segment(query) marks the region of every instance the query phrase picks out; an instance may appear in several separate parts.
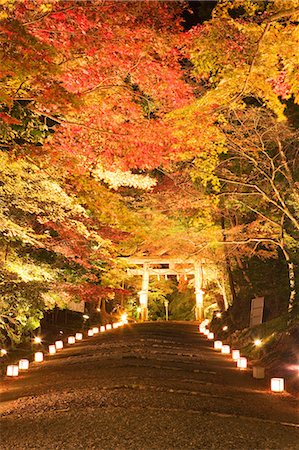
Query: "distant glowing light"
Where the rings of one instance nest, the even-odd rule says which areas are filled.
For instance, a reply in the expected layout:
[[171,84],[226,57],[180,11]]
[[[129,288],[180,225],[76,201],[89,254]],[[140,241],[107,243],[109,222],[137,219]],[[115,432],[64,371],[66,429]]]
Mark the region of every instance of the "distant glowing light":
[[3,356],[7,355],[7,350],[5,349],[1,349],[0,354],[1,352],[1,356]]
[[208,336],[209,332],[210,332],[209,329],[205,329],[203,333],[205,336]]
[[238,357],[237,363],[237,367],[242,370],[246,369],[247,367],[247,358],[245,357],[240,357],[239,359]]
[[107,330],[111,330],[112,329],[112,325],[111,324],[107,324],[106,327]]
[[256,339],[254,342],[255,346],[259,347],[260,346],[262,345],[262,341],[260,339]]
[[236,361],[240,358],[240,351],[236,349],[232,350],[232,358],[235,362]]
[[223,326],[222,330],[225,331],[229,330],[228,329],[228,326],[226,325],[227,326]]
[[217,340],[215,341],[214,342],[214,349],[219,350],[221,350],[222,346],[222,341]]
[[48,347],[49,351],[49,354],[55,354],[56,352],[56,346],[54,345],[49,345],[49,349]]
[[207,336],[207,337],[209,340],[213,340],[214,338],[214,333],[213,332],[209,332]]
[[19,370],[28,370],[29,368],[29,360],[27,359],[21,359],[19,362]]
[[89,320],[89,316],[85,314],[85,315],[82,316],[83,318],[87,320],[88,318]]
[[42,341],[40,337],[36,336],[34,339],[34,343],[36,344],[40,344]]
[[69,336],[68,339],[68,344],[75,344],[75,340],[76,342],[75,337],[76,336]]
[[55,346],[57,350],[59,349],[63,349],[63,347],[64,345],[62,340],[59,340],[55,342]]
[[271,378],[271,391],[274,392],[283,392],[284,390],[284,379],[282,378]]
[[75,335],[75,339],[78,341],[82,340],[83,338],[83,334],[81,333],[76,333]]
[[219,312],[217,312],[216,315],[217,318],[221,318],[222,316],[223,315]]
[[230,354],[230,346],[228,345],[222,345],[221,352],[223,354]]
[[93,329],[89,329],[88,332],[88,336],[90,337],[94,335]]
[[101,326],[100,328],[100,332],[105,332],[106,330],[105,326]]
[[121,321],[125,323],[127,320],[128,314],[127,313],[123,313],[121,316]]
[[6,371],[7,376],[13,377],[17,377],[19,373],[19,369],[18,365],[8,365],[7,368],[7,373]]
[[97,327],[93,327],[93,333],[95,334],[99,333],[99,328]]
[[43,352],[37,352],[34,354],[34,358],[35,362],[41,362],[45,359],[44,358]]

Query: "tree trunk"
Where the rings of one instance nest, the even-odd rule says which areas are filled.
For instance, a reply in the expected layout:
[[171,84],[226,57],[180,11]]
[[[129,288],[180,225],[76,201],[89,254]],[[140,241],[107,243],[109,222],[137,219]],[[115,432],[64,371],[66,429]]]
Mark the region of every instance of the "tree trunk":
[[[228,276],[229,283],[233,304],[237,301],[236,291],[235,290],[233,276],[229,258],[226,245],[224,245],[225,263],[226,269]],[[222,211],[221,216],[221,226],[222,230],[223,242],[225,243],[227,239],[226,240],[225,220],[224,214]]]

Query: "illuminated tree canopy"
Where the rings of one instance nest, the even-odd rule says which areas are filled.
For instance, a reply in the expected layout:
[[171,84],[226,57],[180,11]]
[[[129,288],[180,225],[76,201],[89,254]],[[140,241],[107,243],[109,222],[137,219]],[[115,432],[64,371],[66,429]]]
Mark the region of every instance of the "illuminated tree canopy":
[[294,316],[298,309],[297,278],[299,223],[299,187],[298,122],[299,0],[262,2],[245,0],[216,2],[210,16],[191,26],[184,19],[191,6],[187,2],[125,1],[2,0],[0,10],[0,173],[1,328],[5,339],[18,340],[29,330],[37,326],[44,310],[67,305],[70,300],[87,301],[120,291],[126,276],[126,267],[121,257],[137,254],[184,254],[207,258],[223,281],[235,308],[243,290],[231,281],[232,271],[243,274],[249,287],[249,295],[259,294],[263,286],[250,279],[250,263],[280,261],[289,281],[282,307]]

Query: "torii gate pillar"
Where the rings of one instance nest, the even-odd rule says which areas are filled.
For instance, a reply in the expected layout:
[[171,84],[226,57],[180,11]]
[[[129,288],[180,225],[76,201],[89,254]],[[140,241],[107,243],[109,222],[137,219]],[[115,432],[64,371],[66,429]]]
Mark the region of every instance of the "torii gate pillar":
[[138,294],[139,294],[139,298],[141,310],[140,317],[141,321],[145,321],[148,320],[148,298],[149,278],[149,269],[147,264],[144,264],[143,267],[142,289]]
[[195,262],[197,263],[194,263],[194,270],[195,292],[196,302],[195,315],[195,319],[198,321],[202,321],[203,317],[203,296],[204,292],[202,289],[202,270],[201,265],[199,262]]

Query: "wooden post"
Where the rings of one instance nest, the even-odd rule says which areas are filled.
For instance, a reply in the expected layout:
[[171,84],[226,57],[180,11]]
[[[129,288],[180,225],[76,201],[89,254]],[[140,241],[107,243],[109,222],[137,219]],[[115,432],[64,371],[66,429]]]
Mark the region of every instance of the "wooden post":
[[200,322],[203,318],[203,295],[204,293],[202,289],[202,270],[200,262],[195,262],[194,265],[195,294],[196,300],[195,319]]
[[148,297],[149,277],[149,271],[148,264],[144,264],[143,267],[142,289],[138,294],[139,294],[139,298],[141,310],[141,321],[145,321],[148,320]]

